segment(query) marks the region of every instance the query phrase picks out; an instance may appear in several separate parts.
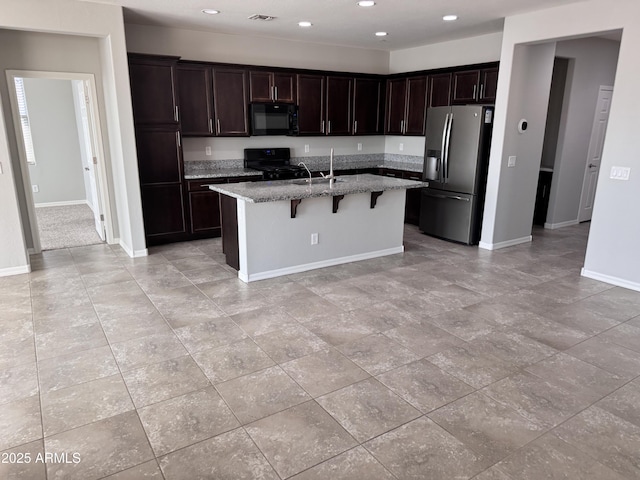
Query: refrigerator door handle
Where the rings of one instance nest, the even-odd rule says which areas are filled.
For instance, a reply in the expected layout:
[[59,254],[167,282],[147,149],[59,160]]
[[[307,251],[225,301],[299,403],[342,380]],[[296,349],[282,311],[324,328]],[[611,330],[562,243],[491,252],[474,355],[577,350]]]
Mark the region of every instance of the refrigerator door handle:
[[449,175],[449,155],[452,125],[453,121],[453,112],[448,115],[448,123],[446,129],[446,143],[443,155],[444,161],[444,183],[448,183],[447,182]]
[[443,184],[445,180],[444,171],[444,163],[446,152],[447,130],[449,119],[449,114],[447,113],[445,117],[445,120],[442,133],[442,139],[441,154],[438,163],[441,164],[441,168],[439,168],[439,177],[438,181]]
[[426,193],[427,196],[429,196],[442,199],[450,199],[463,201],[468,202],[471,200],[469,198],[461,197],[462,196],[447,195],[430,193]]

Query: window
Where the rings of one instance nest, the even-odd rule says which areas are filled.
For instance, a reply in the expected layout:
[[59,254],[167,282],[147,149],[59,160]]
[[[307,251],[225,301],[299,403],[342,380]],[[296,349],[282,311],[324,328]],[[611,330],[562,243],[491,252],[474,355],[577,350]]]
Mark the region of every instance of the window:
[[24,87],[23,78],[15,77],[14,79],[19,113],[27,160],[27,164],[35,165],[36,163],[31,132]]

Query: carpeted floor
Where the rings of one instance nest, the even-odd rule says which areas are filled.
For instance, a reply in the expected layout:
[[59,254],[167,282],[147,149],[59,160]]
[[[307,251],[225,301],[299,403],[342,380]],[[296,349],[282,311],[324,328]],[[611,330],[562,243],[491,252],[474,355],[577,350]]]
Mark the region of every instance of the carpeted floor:
[[103,243],[95,230],[94,216],[88,205],[83,205],[73,205],[49,207],[37,207],[36,212],[42,250],[50,250]]

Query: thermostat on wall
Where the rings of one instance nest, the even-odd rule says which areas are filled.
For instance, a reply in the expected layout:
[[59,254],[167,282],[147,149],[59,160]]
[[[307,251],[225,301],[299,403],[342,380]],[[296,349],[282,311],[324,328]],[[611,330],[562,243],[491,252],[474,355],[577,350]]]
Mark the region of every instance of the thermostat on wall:
[[525,119],[521,119],[518,124],[518,131],[519,133],[523,133],[527,130],[528,126],[528,121]]

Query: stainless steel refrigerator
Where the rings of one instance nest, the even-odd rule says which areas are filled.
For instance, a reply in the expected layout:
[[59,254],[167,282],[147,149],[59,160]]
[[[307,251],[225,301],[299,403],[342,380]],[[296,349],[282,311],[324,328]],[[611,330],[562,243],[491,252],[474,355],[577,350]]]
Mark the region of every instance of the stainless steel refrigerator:
[[487,170],[493,120],[493,106],[463,106],[439,107],[427,109],[427,118],[423,180],[429,184],[427,188],[422,189],[419,227],[422,232],[441,238],[471,245],[479,242],[486,183]]

